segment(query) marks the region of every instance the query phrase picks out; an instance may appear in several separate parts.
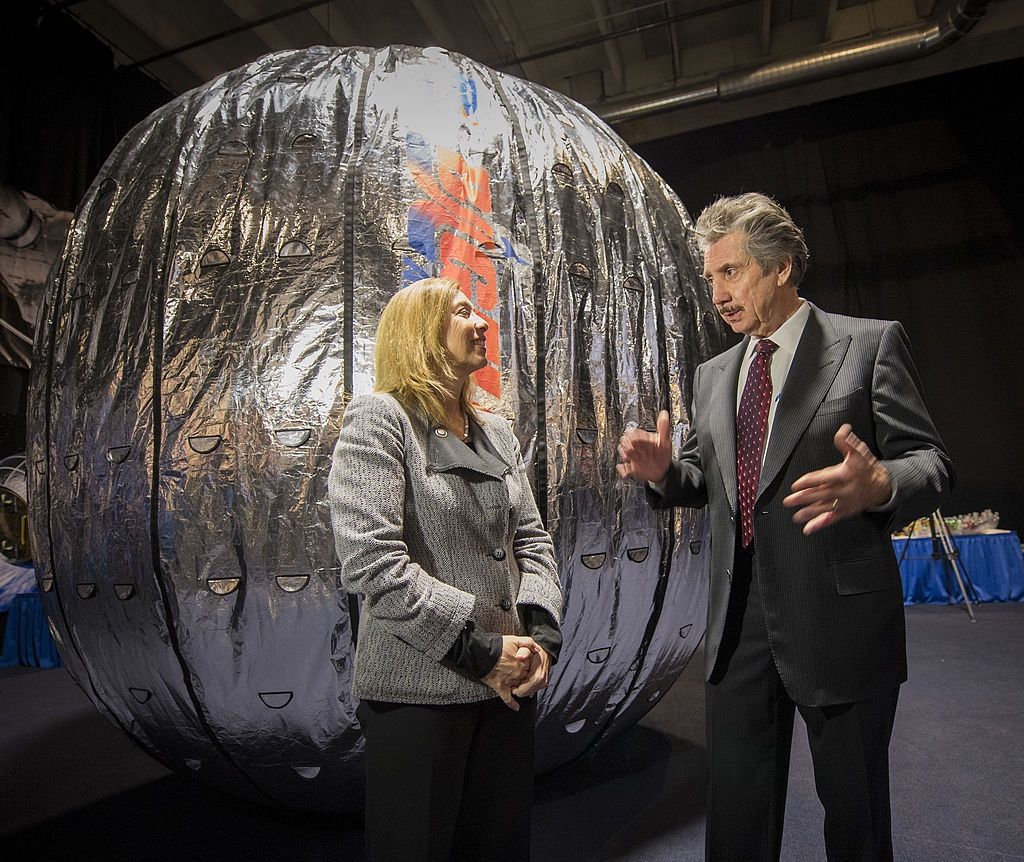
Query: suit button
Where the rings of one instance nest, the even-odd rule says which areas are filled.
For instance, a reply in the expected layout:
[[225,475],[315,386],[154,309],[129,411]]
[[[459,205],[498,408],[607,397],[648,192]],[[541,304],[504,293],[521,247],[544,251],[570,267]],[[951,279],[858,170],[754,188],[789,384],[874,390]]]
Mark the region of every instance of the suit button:
[[496,548],[492,553],[493,558],[498,561],[501,561],[505,559],[506,554],[505,550],[501,548]]
[[502,610],[507,612],[511,610],[512,606],[511,601],[507,598],[503,598],[500,603],[500,606]]
[[728,579],[731,580],[732,573],[731,569],[726,569],[726,574]]

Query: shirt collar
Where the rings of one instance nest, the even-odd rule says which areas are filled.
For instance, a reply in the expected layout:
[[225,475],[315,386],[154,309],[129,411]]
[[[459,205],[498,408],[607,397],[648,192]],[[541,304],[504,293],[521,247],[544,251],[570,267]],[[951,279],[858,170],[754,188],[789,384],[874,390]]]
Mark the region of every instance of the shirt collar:
[[[806,300],[801,299],[799,308],[769,337],[778,347],[780,351],[784,351],[791,354],[795,352],[810,313],[810,306]],[[753,353],[757,343],[761,338],[751,336],[745,354],[745,359],[749,358]]]

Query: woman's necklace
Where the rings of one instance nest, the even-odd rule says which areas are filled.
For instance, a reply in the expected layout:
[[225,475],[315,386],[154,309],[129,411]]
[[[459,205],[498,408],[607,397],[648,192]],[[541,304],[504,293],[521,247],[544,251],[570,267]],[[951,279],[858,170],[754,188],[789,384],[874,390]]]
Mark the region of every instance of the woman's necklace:
[[459,437],[462,441],[467,443],[471,440],[469,415],[460,411],[461,423],[461,430],[456,430],[459,426],[459,420],[449,416],[446,422],[446,427],[448,432]]

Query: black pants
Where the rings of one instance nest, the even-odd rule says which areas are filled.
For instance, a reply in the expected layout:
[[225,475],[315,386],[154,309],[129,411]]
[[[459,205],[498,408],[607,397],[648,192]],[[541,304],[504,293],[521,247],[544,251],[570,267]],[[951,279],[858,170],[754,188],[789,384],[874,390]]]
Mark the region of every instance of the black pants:
[[461,705],[428,706],[362,701],[357,711],[366,741],[365,758],[367,782],[365,826],[369,857],[373,862],[529,860],[534,764],[534,732],[537,698],[521,699],[519,712],[512,711],[498,697],[485,701]]
[[709,772],[706,858],[715,862],[753,862],[780,858],[795,708],[806,722],[817,794],[825,810],[824,836],[828,861],[892,860],[888,764],[888,747],[897,704],[898,688],[865,701],[816,708],[793,703],[778,674],[769,646],[756,576],[752,577],[749,555],[738,550],[727,621],[714,673],[706,686],[706,726]]

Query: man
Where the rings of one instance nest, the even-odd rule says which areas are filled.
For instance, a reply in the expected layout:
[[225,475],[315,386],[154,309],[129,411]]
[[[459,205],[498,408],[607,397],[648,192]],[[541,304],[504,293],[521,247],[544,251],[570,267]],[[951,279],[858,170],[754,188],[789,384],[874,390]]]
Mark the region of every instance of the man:
[[653,506],[710,506],[711,552],[706,657],[706,725],[709,772],[705,857],[712,860],[777,860],[780,854],[794,708],[806,721],[817,791],[825,811],[825,843],[829,860],[892,860],[888,771],[888,748],[900,684],[907,678],[901,578],[890,540],[891,530],[937,508],[953,479],[953,470],[926,408],[901,324],[825,314],[797,294],[809,255],[801,232],[784,209],[761,193],[718,199],[703,211],[696,224],[714,304],[742,342],[695,370],[691,430],[678,460],[672,461],[668,413],[659,414],[656,433],[632,429],[621,438],[619,474],[649,483]]

